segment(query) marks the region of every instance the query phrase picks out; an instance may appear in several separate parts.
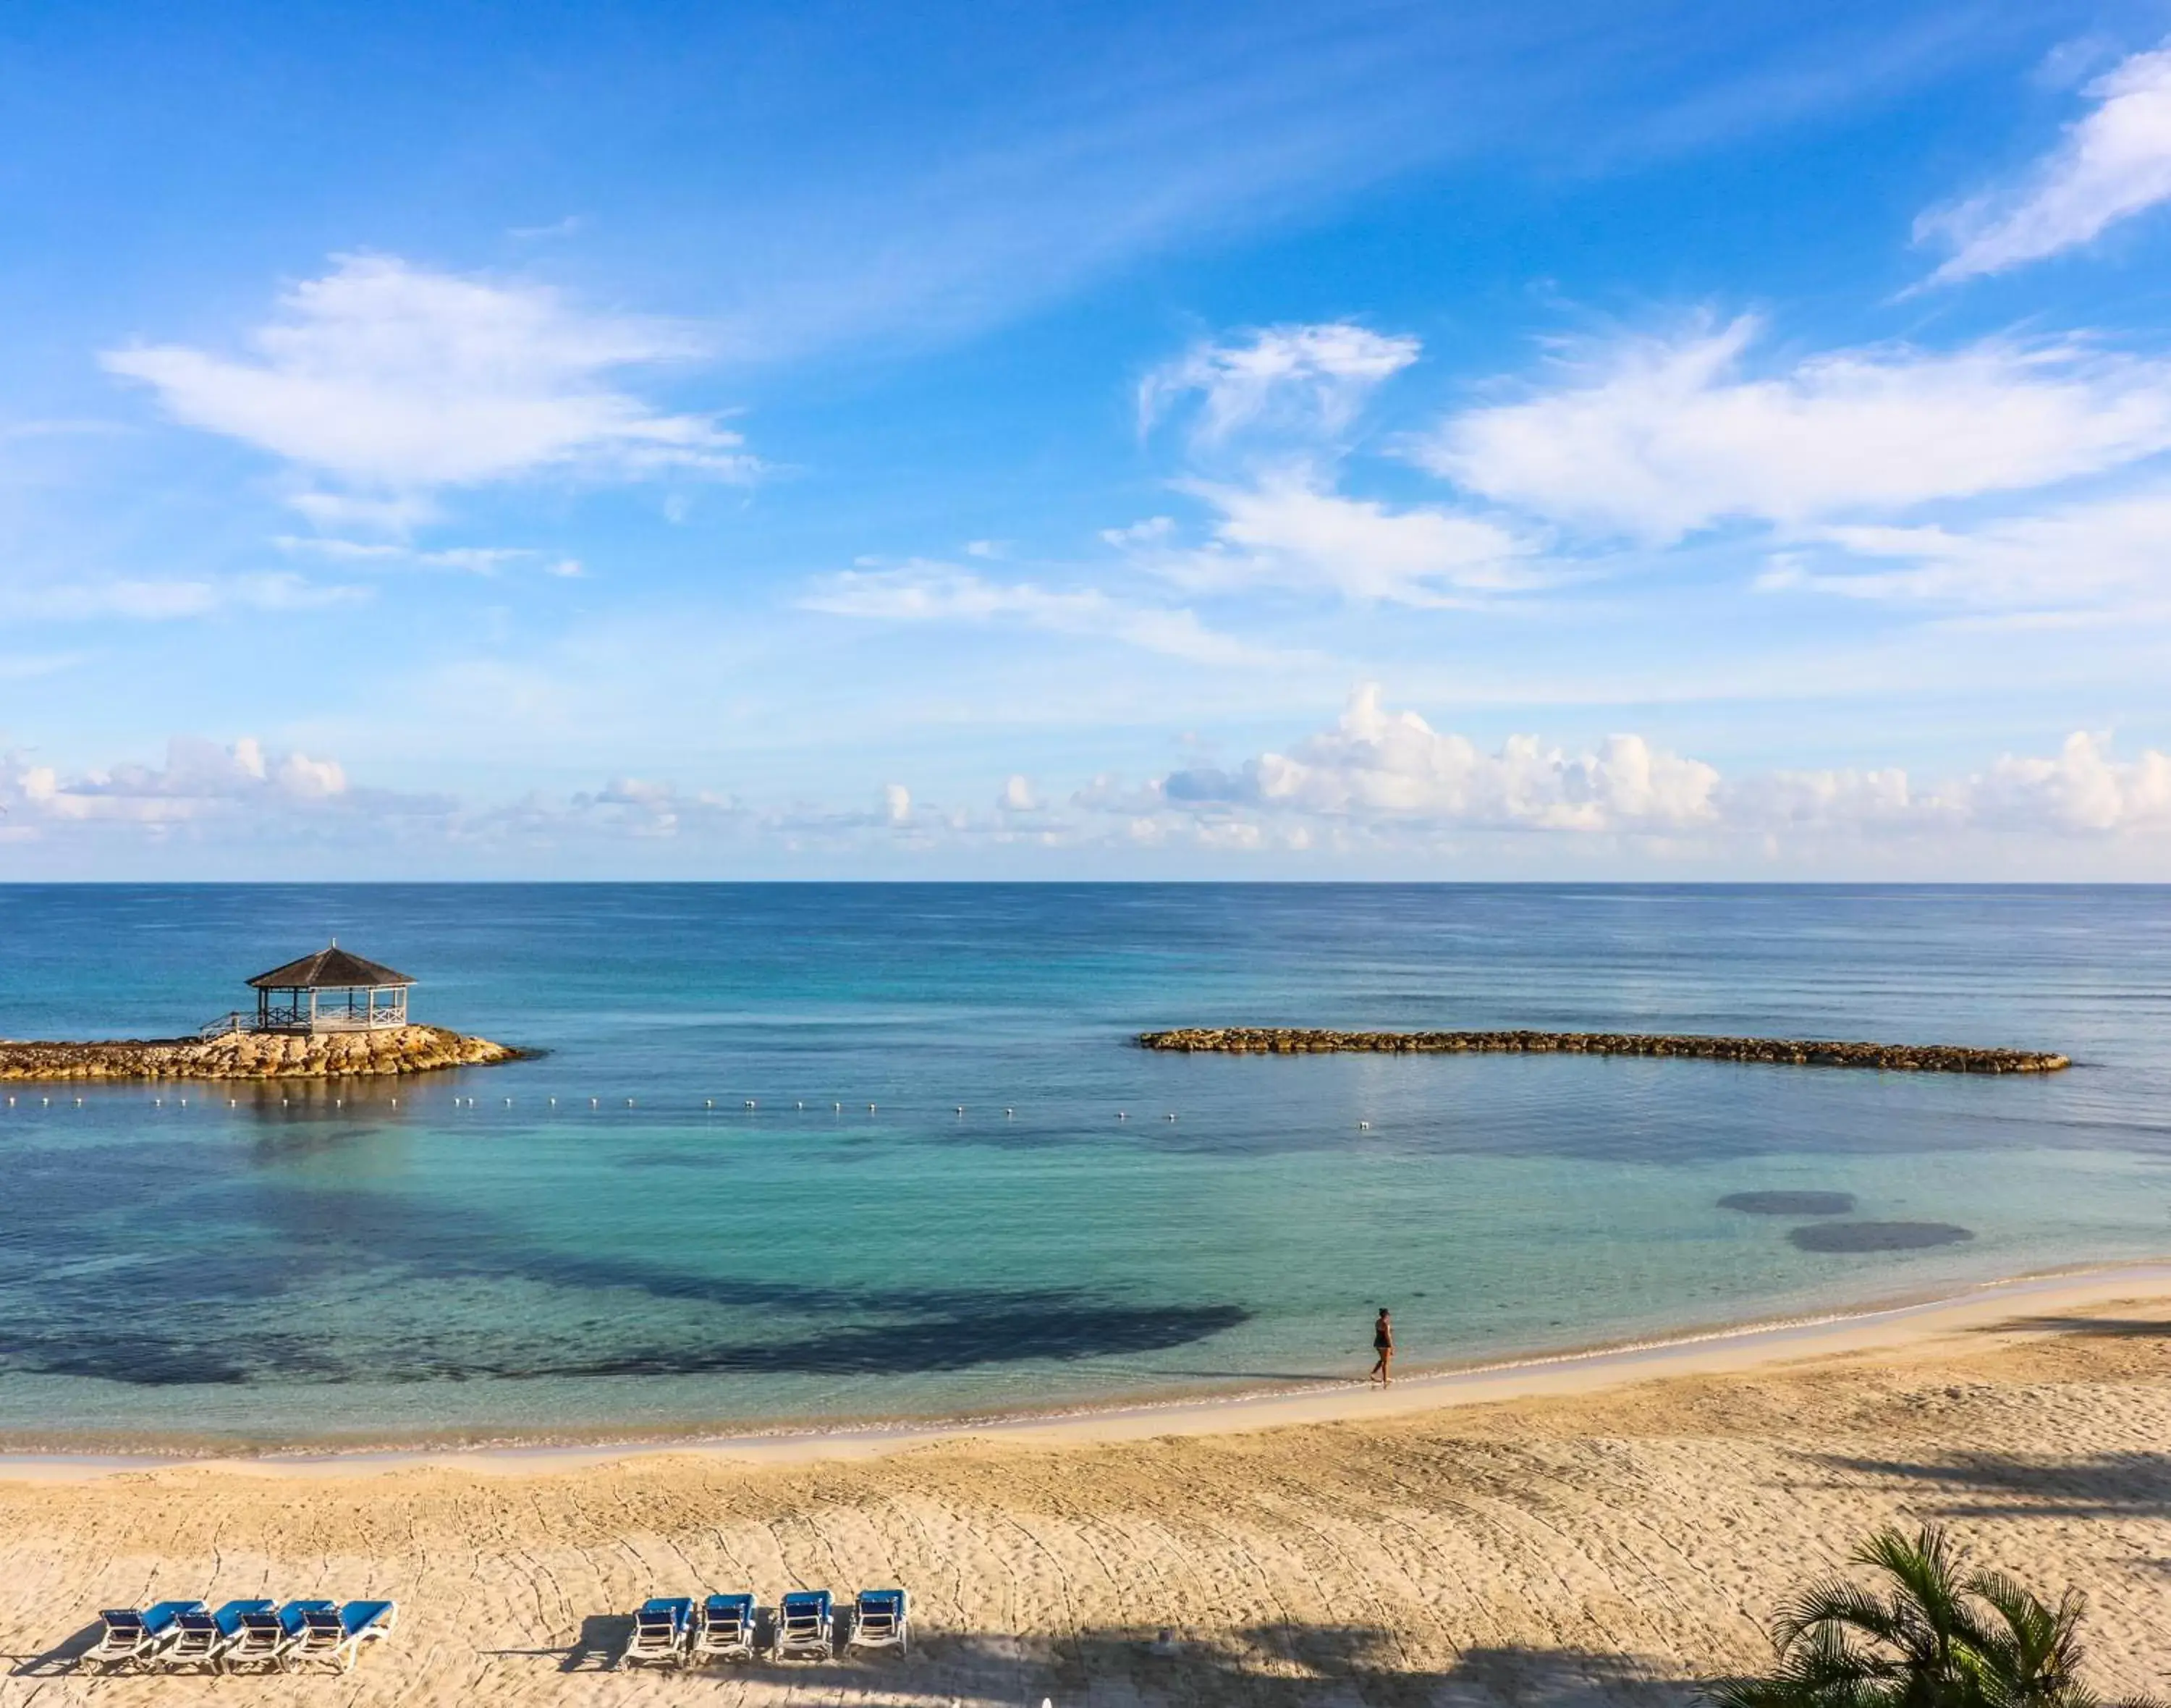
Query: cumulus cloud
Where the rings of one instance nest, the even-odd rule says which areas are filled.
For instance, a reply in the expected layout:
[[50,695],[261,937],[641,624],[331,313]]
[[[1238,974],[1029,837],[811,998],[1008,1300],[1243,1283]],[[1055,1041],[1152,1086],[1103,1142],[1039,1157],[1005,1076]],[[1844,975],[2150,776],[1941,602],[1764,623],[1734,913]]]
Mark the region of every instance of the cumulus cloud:
[[1820,840],[1962,835],[2103,838],[2171,830],[2171,758],[2151,749],[2129,762],[2115,760],[2102,736],[2077,732],[2052,758],[2004,755],[1981,772],[1917,785],[1903,768],[1797,770],[1725,777],[1712,765],[1657,747],[1638,734],[1614,734],[1585,752],[1569,751],[1531,735],[1515,735],[1488,752],[1463,735],[1436,730],[1414,712],[1387,710],[1375,686],[1360,687],[1337,722],[1280,752],[1269,750],[1233,768],[1182,768],[1139,790],[1102,777],[1078,793],[1074,804],[1091,812],[1125,817],[1131,837],[1163,841],[1185,824],[1214,827],[1220,846],[1241,846],[1238,826],[1288,847],[1285,831],[1305,821],[1334,835],[1406,841],[1469,832],[1606,834],[1722,847],[1745,839],[1793,847]]
[[250,334],[247,355],[226,355],[179,345],[140,345],[102,354],[108,371],[150,387],[173,419],[256,446],[329,486],[298,495],[306,511],[324,525],[404,526],[428,517],[435,492],[554,470],[630,478],[673,471],[721,478],[743,478],[753,466],[737,437],[705,416],[659,411],[618,383],[626,370],[696,354],[684,336],[653,322],[582,311],[545,287],[437,272],[392,257],[344,256],[324,276],[295,285],[281,298],[278,316]]
[[1931,277],[1933,282],[1952,282],[2005,271],[2088,242],[2112,225],[2171,199],[2171,44],[2131,56],[2088,87],[2084,93],[2097,105],[2066,130],[2057,146],[2014,183],[1924,215],[1916,223],[1916,240],[1950,244],[1954,251]]
[[1463,735],[1436,732],[1416,712],[1386,711],[1376,685],[1358,690],[1336,725],[1295,745],[1287,754],[1268,752],[1234,771],[1199,768],[1176,771],[1160,785],[1164,798],[1180,808],[1254,807],[1361,821],[1387,820],[1498,829],[1576,830],[1681,828],[1712,821],[1718,773],[1707,765],[1654,749],[1637,735],[1614,736],[1594,753],[1571,755],[1528,736],[1512,737],[1497,753],[1485,754]]
[[1278,656],[1208,628],[1188,610],[1129,603],[1096,588],[1058,589],[1025,582],[997,582],[948,565],[917,561],[894,570],[852,570],[826,578],[801,600],[803,608],[836,615],[893,622],[988,624],[1004,623],[1052,632],[1102,638],[1191,662],[1219,665],[1252,665],[1274,661]]
[[63,824],[96,821],[157,826],[231,814],[279,814],[314,808],[349,795],[348,780],[338,762],[294,752],[267,754],[257,739],[245,737],[226,747],[199,738],[176,737],[169,742],[163,766],[132,763],[67,776],[19,755],[0,755],[0,802],[18,833],[42,823]]
[[1331,437],[1343,432],[1379,384],[1417,360],[1422,346],[1415,337],[1384,336],[1347,322],[1273,326],[1234,343],[1201,342],[1148,375],[1139,386],[1138,405],[1142,433],[1187,399],[1198,400],[1193,438],[1201,446],[1218,443],[1240,431],[1267,430]]
[[1744,358],[1761,330],[1753,317],[1671,337],[1632,336],[1563,357],[1558,382],[1520,400],[1474,408],[1449,419],[1417,448],[1423,465],[1484,497],[1558,520],[1663,544],[1727,519],[1788,524],[1891,513],[1933,501],[2021,491],[2123,466],[2171,447],[2171,366],[2061,343],[2029,346],[1994,339],[1944,353],[1890,347],[1817,354],[1761,377],[1744,373]]

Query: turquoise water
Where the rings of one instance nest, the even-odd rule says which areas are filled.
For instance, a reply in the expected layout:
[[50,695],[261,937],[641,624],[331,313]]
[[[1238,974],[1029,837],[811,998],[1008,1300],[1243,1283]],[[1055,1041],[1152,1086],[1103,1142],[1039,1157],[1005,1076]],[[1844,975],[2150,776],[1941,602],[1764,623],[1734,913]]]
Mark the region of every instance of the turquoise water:
[[[1516,887],[0,887],[0,1034],[169,1036],[241,1002],[244,979],[327,938],[416,975],[416,1016],[548,1052],[505,1068],[319,1088],[15,1086],[0,1116],[0,1435],[19,1441],[162,1436],[272,1440],[530,1437],[1013,1410],[1361,1373],[1374,1306],[1391,1304],[1408,1365],[1482,1359],[1933,1291],[1995,1275],[2171,1253],[2171,893],[2156,889],[1811,889]],[[1215,1023],[1722,1031],[2061,1048],[2078,1065],[2051,1078],[1980,1078],[1568,1057],[1171,1058],[1129,1047],[1141,1028]],[[1852,1217],[1965,1229],[1949,1244],[1864,1252],[1803,1249],[1793,1236],[1818,1220],[1721,1209],[1728,1195],[1776,1189],[1852,1193]]]

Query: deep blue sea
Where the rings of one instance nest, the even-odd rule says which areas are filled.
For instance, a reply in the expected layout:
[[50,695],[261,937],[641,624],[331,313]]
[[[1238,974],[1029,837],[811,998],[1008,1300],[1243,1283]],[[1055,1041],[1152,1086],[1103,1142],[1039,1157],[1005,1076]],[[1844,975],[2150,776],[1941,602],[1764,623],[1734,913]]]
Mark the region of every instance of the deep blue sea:
[[[415,1016],[545,1052],[501,1068],[326,1086],[11,1086],[0,1116],[0,1438],[289,1441],[531,1437],[1000,1411],[1361,1374],[1375,1305],[1393,1307],[1406,1367],[1488,1359],[1929,1292],[1999,1275],[2171,1252],[2171,891],[2152,889],[612,885],[588,886],[0,887],[0,1036],[172,1036],[245,1001],[244,979],[328,940],[415,975]],[[1134,1048],[1141,1028],[1238,1023],[1707,1031],[2057,1048],[2077,1063],[2059,1076],[1997,1078],[1569,1056],[1182,1058]],[[1946,1243],[1871,1252],[1804,1249],[1835,1221],[1940,1224]],[[1747,1213],[1721,1199],[1773,1190],[1852,1194],[1839,1217]]]

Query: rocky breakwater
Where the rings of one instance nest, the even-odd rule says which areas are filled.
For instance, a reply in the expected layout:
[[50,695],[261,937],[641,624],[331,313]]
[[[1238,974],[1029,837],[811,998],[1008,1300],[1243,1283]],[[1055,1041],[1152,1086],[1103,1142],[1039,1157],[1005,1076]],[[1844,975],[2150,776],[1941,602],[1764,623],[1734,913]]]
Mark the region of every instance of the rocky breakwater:
[[233,1033],[210,1039],[51,1042],[0,1041],[0,1081],[183,1079],[239,1080],[400,1075],[512,1061],[523,1052],[496,1043],[425,1024],[371,1031],[311,1035]]
[[1548,1053],[1691,1058],[1744,1062],[1865,1068],[1890,1071],[1998,1074],[2050,1072],[2070,1066],[2068,1056],[2050,1052],[1949,1045],[1616,1033],[1555,1033],[1525,1030],[1395,1033],[1272,1028],[1186,1028],[1139,1034],[1142,1047],[1161,1051],[1284,1055],[1323,1053]]

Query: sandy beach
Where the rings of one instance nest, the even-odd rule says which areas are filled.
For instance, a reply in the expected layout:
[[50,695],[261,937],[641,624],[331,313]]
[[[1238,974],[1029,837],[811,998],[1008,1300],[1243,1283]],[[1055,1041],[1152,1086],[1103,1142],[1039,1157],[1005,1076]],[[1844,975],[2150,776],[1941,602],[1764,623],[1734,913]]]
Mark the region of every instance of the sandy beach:
[[[1006,1430],[646,1450],[125,1467],[40,1459],[0,1466],[0,1701],[635,1702],[716,1697],[742,1703],[1300,1701],[1564,1703],[1686,1700],[1697,1680],[1762,1658],[1761,1623],[1781,1594],[1880,1522],[1949,1521],[1979,1554],[2047,1591],[2088,1589],[2093,1681],[2112,1691],[2163,1687],[2171,1668],[2171,1282],[2155,1270],[2046,1281],[1864,1319],[1409,1385],[1053,1421]],[[99,1606],[252,1595],[396,1596],[401,1627],[348,1677],[94,1677],[72,1669]],[[656,1674],[613,1668],[631,1606],[650,1593],[892,1584],[911,1589],[921,1642],[914,1656]]]

